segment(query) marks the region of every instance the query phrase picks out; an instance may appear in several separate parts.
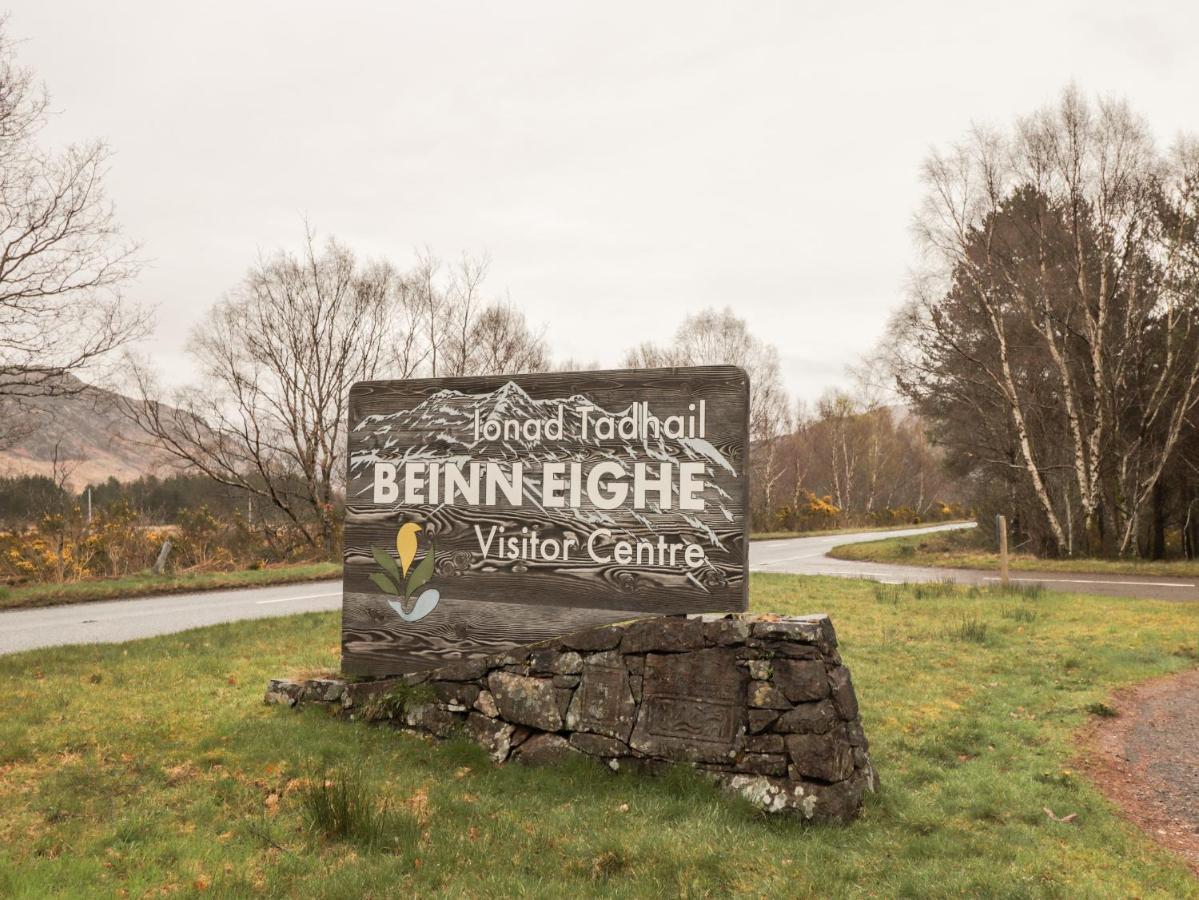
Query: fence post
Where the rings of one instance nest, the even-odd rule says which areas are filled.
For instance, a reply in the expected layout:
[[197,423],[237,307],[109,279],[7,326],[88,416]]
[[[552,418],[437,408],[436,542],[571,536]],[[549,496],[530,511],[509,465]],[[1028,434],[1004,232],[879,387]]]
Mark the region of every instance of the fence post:
[[172,548],[172,543],[169,539],[164,541],[153,568],[154,575],[162,575],[165,569],[167,561]]
[[1009,562],[1008,541],[1006,517],[999,514],[996,518],[1000,557],[1000,574],[1001,584],[1006,588],[1009,582]]

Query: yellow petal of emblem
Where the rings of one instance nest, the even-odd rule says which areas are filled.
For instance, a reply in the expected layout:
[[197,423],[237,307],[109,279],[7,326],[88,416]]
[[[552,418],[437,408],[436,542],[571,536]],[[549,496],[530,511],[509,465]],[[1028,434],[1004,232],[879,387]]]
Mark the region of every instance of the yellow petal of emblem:
[[416,554],[418,541],[417,533],[423,529],[414,523],[406,523],[400,527],[396,540],[396,547],[402,574],[406,576]]

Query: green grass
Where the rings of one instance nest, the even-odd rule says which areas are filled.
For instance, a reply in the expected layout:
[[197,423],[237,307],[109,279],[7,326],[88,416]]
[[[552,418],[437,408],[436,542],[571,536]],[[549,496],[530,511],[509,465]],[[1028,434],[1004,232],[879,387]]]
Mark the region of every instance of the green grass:
[[[40,650],[0,659],[0,896],[23,898],[157,895],[164,892],[223,897],[576,896],[1199,897],[1199,886],[1182,864],[1121,819],[1074,768],[1074,735],[1118,686],[1196,665],[1199,605],[1045,593],[1037,600],[999,590],[898,588],[878,598],[872,583],[774,575],[752,577],[754,608],[787,613],[830,612],[838,628],[843,656],[852,669],[883,790],[869,799],[861,819],[848,827],[813,827],[761,816],[683,769],[659,779],[614,774],[583,760],[545,770],[493,766],[481,750],[462,740],[445,743],[334,718],[318,708],[296,711],[261,704],[265,680],[294,670],[337,666],[338,614],[315,614],[231,624],[127,644]],[[313,773],[352,773],[344,797],[312,800]],[[963,621],[986,625],[982,644],[945,633]],[[383,814],[397,817],[376,826],[360,824]]]
[[805,531],[776,531],[754,532],[750,534],[750,541],[785,539],[846,534],[853,534],[871,532],[885,532],[946,525],[951,524],[960,524],[969,520],[947,520],[943,521],[901,524],[886,526],[855,526],[833,529]]
[[387,800],[378,798],[373,787],[357,769],[349,766],[333,771],[323,768],[315,769],[296,789],[305,825],[311,833],[330,840],[341,841],[369,850],[385,848],[392,853],[412,853],[418,848],[420,828],[415,815],[409,810],[395,810]]
[[[943,532],[843,545],[833,548],[828,555],[841,559],[928,567],[959,568],[999,571],[998,553],[980,545],[978,534],[970,530]],[[1135,575],[1188,578],[1199,577],[1199,561],[1156,561],[1085,558],[1055,559],[1038,558],[1030,554],[1014,553],[1010,558],[1011,570],[1065,573]]]
[[158,594],[274,585],[337,578],[343,573],[340,563],[315,562],[222,572],[198,573],[156,576],[148,572],[122,578],[101,579],[59,584],[35,584],[16,587],[0,587],[0,610],[39,607]]

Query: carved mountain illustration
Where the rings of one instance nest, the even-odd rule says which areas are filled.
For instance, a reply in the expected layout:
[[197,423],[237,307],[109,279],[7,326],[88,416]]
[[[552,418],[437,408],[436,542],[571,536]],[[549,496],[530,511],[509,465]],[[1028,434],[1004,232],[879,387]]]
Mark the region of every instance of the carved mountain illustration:
[[[536,400],[511,380],[493,391],[476,395],[446,388],[408,410],[368,416],[352,424],[352,437],[360,449],[350,457],[350,474],[361,474],[376,463],[434,459],[459,462],[492,461],[509,465],[516,460],[524,461],[526,496],[540,503],[539,482],[530,475],[530,463],[554,461],[593,464],[606,459],[616,463],[631,477],[634,460],[705,463],[704,514],[654,508],[643,513],[621,510],[607,512],[588,507],[566,511],[584,525],[601,525],[642,536],[668,526],[673,533],[717,547],[724,546],[717,531],[722,521],[731,523],[730,495],[718,482],[717,475],[740,477],[736,468],[719,449],[702,437],[673,437],[651,427],[638,437],[602,439],[595,434],[594,421],[605,416],[620,418],[633,414],[633,404],[618,410],[602,409],[581,394]],[[550,420],[562,416],[562,436],[531,438],[512,436],[496,441],[475,438],[476,422]],[[592,425],[585,437],[582,411],[584,407],[593,407],[587,414]],[[649,414],[657,416],[650,397]]]

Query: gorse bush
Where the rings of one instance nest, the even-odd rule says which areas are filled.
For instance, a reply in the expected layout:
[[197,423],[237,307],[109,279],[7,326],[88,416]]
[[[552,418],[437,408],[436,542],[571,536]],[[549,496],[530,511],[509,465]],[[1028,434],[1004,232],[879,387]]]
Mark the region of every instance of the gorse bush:
[[754,509],[752,526],[756,529],[804,532],[854,526],[868,526],[891,527],[970,518],[970,510],[957,504],[935,503],[923,512],[905,506],[880,508],[867,512],[839,507],[831,495],[820,496],[808,491],[801,491],[793,501],[774,508],[767,517]]
[[271,563],[308,561],[315,555],[293,526],[260,524],[253,527],[237,512],[227,519],[218,518],[204,506],[183,513],[177,525],[151,525],[128,502],[120,501],[96,509],[90,524],[78,504],[43,515],[34,527],[0,531],[0,581],[11,583],[67,583],[89,578],[119,578],[145,571],[153,565],[165,540],[173,542],[168,567],[175,572],[223,571]]

